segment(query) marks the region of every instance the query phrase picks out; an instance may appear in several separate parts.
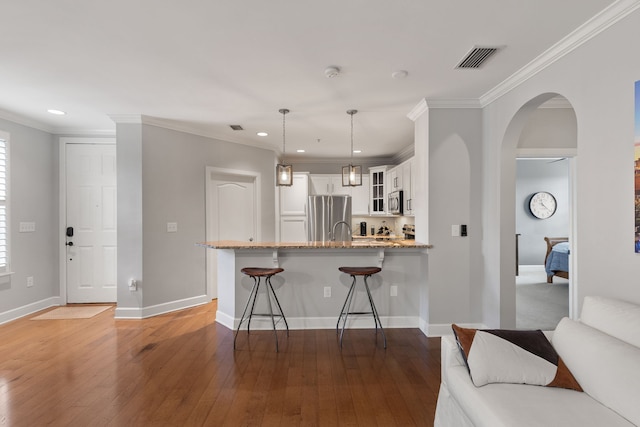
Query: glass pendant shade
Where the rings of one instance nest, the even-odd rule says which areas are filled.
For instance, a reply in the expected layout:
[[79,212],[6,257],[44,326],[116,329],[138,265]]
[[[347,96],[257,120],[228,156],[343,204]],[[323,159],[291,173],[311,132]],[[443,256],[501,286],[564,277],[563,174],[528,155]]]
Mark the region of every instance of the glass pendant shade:
[[276,186],[292,186],[293,182],[293,169],[291,164],[285,164],[284,159],[286,151],[285,138],[285,115],[290,111],[287,109],[280,109],[279,111],[283,117],[283,138],[282,163],[276,164]]
[[357,113],[357,110],[348,110],[347,112],[351,117],[351,149],[350,153],[351,157],[351,161],[349,165],[342,167],[342,186],[346,187],[353,186],[362,186],[362,165],[352,165],[353,157],[353,115]]
[[276,164],[276,186],[291,186],[293,183],[293,172],[292,165],[282,164]]
[[362,165],[354,165],[350,164],[342,167],[342,186],[362,186]]

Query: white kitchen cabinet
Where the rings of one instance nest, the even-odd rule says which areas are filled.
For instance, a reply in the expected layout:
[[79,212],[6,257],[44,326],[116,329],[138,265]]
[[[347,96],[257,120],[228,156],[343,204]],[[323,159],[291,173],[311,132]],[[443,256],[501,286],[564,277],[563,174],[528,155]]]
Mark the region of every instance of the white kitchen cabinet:
[[280,216],[306,216],[307,212],[306,208],[309,194],[309,175],[306,173],[293,173],[293,185],[279,187],[280,193]]
[[362,176],[362,186],[351,187],[352,203],[352,215],[354,216],[369,215],[370,193],[370,177],[367,173]]
[[308,173],[299,172],[293,174],[293,186],[287,186],[279,187],[280,202],[279,207],[279,241],[284,242],[303,242],[307,241],[307,207],[309,191],[309,177]]
[[305,242],[308,240],[307,223],[307,217],[297,216],[282,216],[280,220],[280,242]]
[[389,187],[388,192],[402,190],[403,188],[403,167],[404,166],[400,165],[389,169],[388,174],[388,183]]
[[342,176],[338,174],[312,174],[310,177],[310,195],[351,195],[351,187],[342,187]]
[[386,183],[388,166],[369,167],[370,183],[370,214],[373,215],[386,213],[387,192]]
[[414,215],[414,188],[415,188],[413,175],[414,171],[413,163],[414,164],[413,157],[402,164],[402,182],[403,186],[404,208],[403,210],[404,214],[409,216]]

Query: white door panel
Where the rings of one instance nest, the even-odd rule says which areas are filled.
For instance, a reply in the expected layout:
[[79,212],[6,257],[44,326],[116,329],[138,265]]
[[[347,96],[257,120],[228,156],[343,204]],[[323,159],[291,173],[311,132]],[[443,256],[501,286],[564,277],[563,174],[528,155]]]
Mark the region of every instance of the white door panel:
[[117,298],[116,269],[117,248],[116,229],[116,196],[117,192],[116,181],[116,148],[114,144],[67,144],[66,149],[66,188],[67,212],[66,225],[73,228],[73,237],[67,237],[67,301],[71,303],[115,302]]
[[[257,208],[256,177],[252,176],[247,176],[231,173],[217,173],[213,172],[207,175],[207,234],[206,239],[211,241],[228,240],[243,241],[247,242],[258,240],[257,227],[259,216]],[[217,298],[217,251],[209,250],[207,254],[207,286],[209,296],[213,299]]]

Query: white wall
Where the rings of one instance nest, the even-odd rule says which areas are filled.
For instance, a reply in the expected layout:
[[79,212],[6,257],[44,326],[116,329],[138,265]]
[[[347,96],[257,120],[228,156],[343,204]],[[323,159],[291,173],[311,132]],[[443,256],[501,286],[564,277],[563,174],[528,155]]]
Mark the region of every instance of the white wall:
[[[206,249],[194,245],[205,240],[205,168],[211,166],[257,172],[261,174],[261,240],[275,241],[275,221],[274,186],[275,154],[270,151],[142,124],[118,124],[119,249],[118,296],[118,313],[122,315],[143,316],[172,309],[184,302],[202,301],[206,293]],[[128,291],[127,282],[132,275],[141,282],[140,290],[133,292]],[[177,222],[178,233],[166,233],[167,222]],[[130,235],[127,239],[121,239],[122,234]]]
[[557,93],[567,98],[574,108],[577,120],[576,192],[573,221],[574,241],[572,278],[576,294],[572,301],[577,314],[584,296],[597,294],[640,302],[637,280],[640,273],[640,259],[633,251],[633,98],[634,82],[640,78],[640,57],[629,53],[629,42],[637,38],[637,30],[640,26],[640,11],[636,11],[495,101],[485,108],[485,176],[483,209],[486,221],[485,234],[487,238],[483,245],[487,272],[485,279],[487,290],[483,303],[483,321],[490,326],[515,326],[515,297],[510,279],[513,261],[513,243],[509,244],[515,230],[513,217],[515,168],[513,160],[517,135],[512,135],[511,121],[527,102],[544,93]]
[[[58,148],[51,134],[4,120],[0,119],[0,130],[10,134],[10,218],[11,222],[10,235],[12,276],[6,276],[0,280],[0,323],[15,317],[56,303],[59,295],[59,275],[58,258],[59,254],[58,229]],[[19,233],[19,225],[20,221],[35,222],[37,231],[31,233]],[[29,276],[34,277],[34,286],[27,289],[25,280]],[[16,309],[21,310],[16,313],[7,313]]]
[[[518,159],[517,164],[515,216],[516,214],[516,232],[520,234],[519,239],[519,265],[543,265],[547,247],[544,237],[568,237],[570,229],[569,219],[569,159]],[[549,219],[538,219],[530,213],[529,204],[532,194],[539,191],[547,191],[555,197],[557,204],[556,212]]]
[[[435,247],[429,251],[429,321],[430,325],[447,324],[452,318],[461,323],[472,323],[480,317],[481,307],[477,302],[482,290],[481,281],[476,279],[480,276],[481,261],[479,257],[482,238],[482,222],[479,209],[472,209],[479,203],[481,190],[481,144],[482,111],[478,109],[430,109],[428,191],[428,205],[429,243]],[[467,224],[468,237],[453,237],[450,228],[454,225]]]

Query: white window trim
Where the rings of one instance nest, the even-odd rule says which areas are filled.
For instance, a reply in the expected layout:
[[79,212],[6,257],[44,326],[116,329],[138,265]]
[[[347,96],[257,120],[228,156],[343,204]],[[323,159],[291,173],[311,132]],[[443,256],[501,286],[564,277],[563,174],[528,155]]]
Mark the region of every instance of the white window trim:
[[0,130],[0,139],[5,141],[5,187],[5,203],[4,201],[6,224],[5,232],[6,234],[5,238],[6,244],[6,267],[0,267],[0,277],[8,276],[13,274],[11,267],[11,213],[10,205],[11,197],[10,174],[10,134]]

